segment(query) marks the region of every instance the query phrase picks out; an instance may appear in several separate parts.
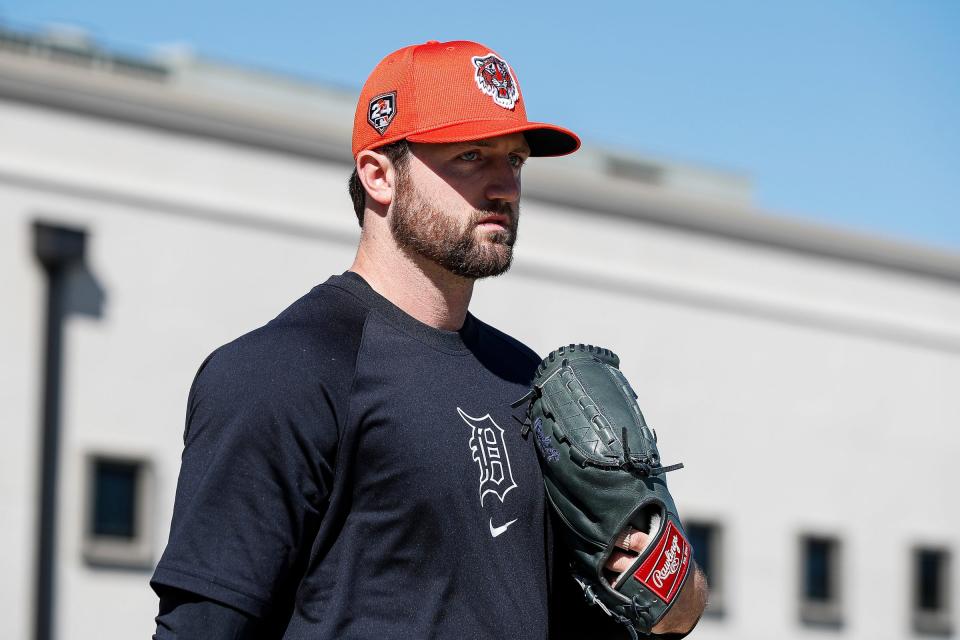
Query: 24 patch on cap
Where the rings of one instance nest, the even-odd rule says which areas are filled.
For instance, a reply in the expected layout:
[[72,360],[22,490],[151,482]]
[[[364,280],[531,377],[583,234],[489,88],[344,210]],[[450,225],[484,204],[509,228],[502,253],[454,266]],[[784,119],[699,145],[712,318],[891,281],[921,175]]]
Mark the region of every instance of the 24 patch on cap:
[[396,115],[396,92],[390,92],[373,97],[369,102],[367,118],[371,126],[382,136]]

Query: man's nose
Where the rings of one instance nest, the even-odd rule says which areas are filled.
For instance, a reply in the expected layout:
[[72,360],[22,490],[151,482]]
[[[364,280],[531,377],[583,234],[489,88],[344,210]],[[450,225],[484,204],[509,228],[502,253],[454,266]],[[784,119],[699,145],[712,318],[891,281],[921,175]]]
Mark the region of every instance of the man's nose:
[[491,169],[491,174],[487,184],[485,196],[491,201],[517,202],[520,198],[521,186],[519,171],[507,160],[501,163],[497,163],[496,167]]

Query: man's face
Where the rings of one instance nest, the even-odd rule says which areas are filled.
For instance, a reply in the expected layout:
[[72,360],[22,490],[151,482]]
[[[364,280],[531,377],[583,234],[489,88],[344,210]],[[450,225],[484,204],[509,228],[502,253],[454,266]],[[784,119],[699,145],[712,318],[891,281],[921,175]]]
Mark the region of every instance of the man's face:
[[442,144],[413,144],[404,170],[399,172],[392,206],[391,231],[398,245],[429,259],[457,275],[473,279],[499,275],[509,270],[512,258],[512,249],[517,237],[520,189],[520,168],[531,152],[522,134],[512,134],[473,142]]

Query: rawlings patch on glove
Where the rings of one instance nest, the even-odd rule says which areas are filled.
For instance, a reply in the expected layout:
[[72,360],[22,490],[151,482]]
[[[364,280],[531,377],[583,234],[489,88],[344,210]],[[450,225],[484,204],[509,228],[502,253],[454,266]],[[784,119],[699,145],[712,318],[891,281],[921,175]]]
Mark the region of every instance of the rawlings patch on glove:
[[[684,466],[680,464],[663,467],[656,444],[656,434],[649,429],[636,402],[636,395],[619,369],[619,358],[607,349],[581,344],[562,347],[553,352],[538,367],[531,391],[513,406],[528,402],[524,431],[533,430],[549,501],[561,524],[560,538],[570,551],[573,575],[584,591],[587,600],[628,627],[632,638],[651,633],[651,629],[671,608],[689,573],[692,553],[663,474]],[[633,529],[649,535],[649,544],[618,577],[605,569],[609,559]]]

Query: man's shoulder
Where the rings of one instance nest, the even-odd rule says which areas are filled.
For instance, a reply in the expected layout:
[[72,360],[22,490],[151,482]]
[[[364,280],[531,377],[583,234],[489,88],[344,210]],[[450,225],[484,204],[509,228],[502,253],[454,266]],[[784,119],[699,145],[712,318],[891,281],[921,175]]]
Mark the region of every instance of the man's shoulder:
[[535,351],[516,338],[474,317],[478,330],[479,342],[482,346],[482,354],[478,354],[482,360],[486,360],[488,366],[500,370],[501,375],[508,370],[513,374],[506,377],[528,384],[541,360]]
[[221,383],[232,383],[258,388],[278,386],[290,387],[314,382],[320,379],[340,378],[353,366],[369,309],[349,293],[322,283],[293,303],[271,321],[217,348],[205,359],[198,372],[198,377],[214,378]]
[[516,338],[493,326],[478,319],[474,318],[478,325],[480,332],[484,334],[494,343],[511,353],[516,357],[537,363],[540,363],[540,358],[535,351]]

